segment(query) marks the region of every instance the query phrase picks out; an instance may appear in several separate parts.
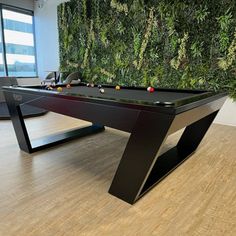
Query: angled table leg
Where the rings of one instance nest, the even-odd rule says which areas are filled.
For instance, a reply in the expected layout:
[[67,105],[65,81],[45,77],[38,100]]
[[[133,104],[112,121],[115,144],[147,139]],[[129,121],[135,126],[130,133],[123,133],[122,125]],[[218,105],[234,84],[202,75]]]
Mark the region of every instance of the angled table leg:
[[31,153],[32,149],[29,137],[24,120],[20,107],[21,99],[22,99],[21,96],[18,97],[6,92],[4,92],[5,95],[8,108],[11,118],[12,122],[15,132],[16,136],[20,149],[28,153]]
[[162,114],[156,115],[151,115],[144,112],[141,112],[128,142],[125,150],[109,190],[109,193],[131,204],[132,204],[183,162],[194,152],[203,138],[218,112],[216,111],[186,127],[177,145],[164,153],[160,156],[157,155],[168,134],[168,131],[171,125],[174,121],[174,117]]
[[155,164],[157,157],[158,150],[159,150],[167,135],[170,126],[173,120],[172,116],[164,114],[160,114],[141,112],[133,129],[121,160],[109,190],[109,193],[129,203],[133,204],[138,197],[154,164]]
[[[139,197],[143,195],[152,188],[166,176],[180,165],[192,155],[200,143],[218,112],[216,111],[186,127],[177,145],[167,151],[157,158],[156,162],[151,171]],[[174,119],[173,123],[176,121]]]
[[195,151],[198,146],[205,135],[207,131],[212,123],[218,112],[219,111],[216,111],[186,127],[177,145],[178,152],[184,154],[184,155],[188,155]]

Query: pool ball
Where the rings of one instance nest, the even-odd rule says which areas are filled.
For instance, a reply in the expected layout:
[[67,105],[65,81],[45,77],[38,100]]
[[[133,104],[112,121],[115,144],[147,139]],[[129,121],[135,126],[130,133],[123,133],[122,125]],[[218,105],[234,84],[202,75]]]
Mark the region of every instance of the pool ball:
[[68,84],[67,83],[66,88],[70,89],[72,87],[70,86],[72,85]]
[[149,92],[151,92],[151,93],[155,91],[156,90],[152,87]]
[[153,93],[155,91],[153,87],[148,87],[147,90],[148,92]]
[[94,87],[94,83],[91,83],[90,86],[93,87]]
[[99,89],[100,93],[103,93],[101,94],[105,93],[105,90],[103,88],[101,88]]
[[121,89],[120,86],[117,85],[115,88],[116,90],[120,90]]
[[98,85],[98,88],[101,89],[102,87],[102,85]]
[[90,87],[90,84],[88,82],[86,86],[89,87]]
[[62,92],[62,87],[58,87],[57,90],[58,92]]

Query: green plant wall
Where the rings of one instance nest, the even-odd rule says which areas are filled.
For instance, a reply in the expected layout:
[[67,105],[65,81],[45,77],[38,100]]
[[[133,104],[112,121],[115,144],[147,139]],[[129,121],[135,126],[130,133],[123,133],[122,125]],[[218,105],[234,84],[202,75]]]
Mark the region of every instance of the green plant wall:
[[152,85],[156,87],[191,88],[200,88],[218,90],[227,90],[236,100],[236,0],[177,1],[157,0],[72,0],[58,6],[58,21],[60,48],[60,69],[66,72],[81,71],[83,78],[87,81],[98,83],[107,83],[123,85],[142,86]]

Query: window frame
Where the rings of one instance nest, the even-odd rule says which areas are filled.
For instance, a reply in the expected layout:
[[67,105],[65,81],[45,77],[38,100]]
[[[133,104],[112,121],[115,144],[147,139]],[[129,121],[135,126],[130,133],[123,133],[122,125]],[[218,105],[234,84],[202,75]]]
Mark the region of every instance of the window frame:
[[37,78],[38,76],[37,56],[36,43],[35,25],[34,12],[34,11],[18,7],[0,3],[0,33],[2,41],[2,48],[3,60],[5,76],[9,77],[7,61],[6,56],[6,47],[4,31],[4,23],[3,14],[2,10],[8,10],[32,16],[32,21],[33,33],[32,31],[34,42],[34,50],[35,62],[35,66],[36,70],[35,71],[36,75],[34,76],[14,76],[17,78]]

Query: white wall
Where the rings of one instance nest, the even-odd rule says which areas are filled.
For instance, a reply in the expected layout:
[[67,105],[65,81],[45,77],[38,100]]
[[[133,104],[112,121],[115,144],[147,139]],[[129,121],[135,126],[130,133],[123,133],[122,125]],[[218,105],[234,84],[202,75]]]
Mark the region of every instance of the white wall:
[[30,78],[26,77],[28,78],[17,78],[17,81],[18,85],[23,86],[30,86],[39,85],[41,84],[41,80],[38,78],[33,77],[35,78]]
[[34,0],[0,0],[0,4],[1,3],[14,6],[30,10],[33,10],[34,8]]
[[42,79],[46,77],[47,71],[55,70],[59,70],[59,47],[58,38],[57,15],[57,6],[61,3],[67,0],[49,0],[44,4],[43,8],[38,8],[36,4],[35,5],[34,14],[35,12],[36,46],[37,56],[38,72],[38,76]]
[[227,99],[225,103],[214,121],[214,123],[224,124],[229,125],[236,126],[236,100],[234,103],[232,99]]

